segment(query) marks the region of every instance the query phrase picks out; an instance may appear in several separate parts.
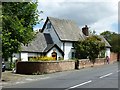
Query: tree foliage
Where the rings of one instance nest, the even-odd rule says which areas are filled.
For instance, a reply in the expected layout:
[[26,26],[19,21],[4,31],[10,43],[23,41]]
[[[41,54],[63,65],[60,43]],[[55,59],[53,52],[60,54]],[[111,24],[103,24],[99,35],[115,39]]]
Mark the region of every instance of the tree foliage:
[[34,37],[34,35],[33,26],[38,23],[38,18],[37,3],[27,2],[3,2],[2,5],[2,51],[3,55],[2,53],[3,58],[7,58],[12,56],[11,55],[14,53],[17,53],[20,49],[21,44],[26,44],[30,42]]
[[102,32],[101,35],[103,35],[108,42],[109,42],[112,47],[111,46],[111,51],[116,53],[120,53],[120,34],[114,33],[116,32],[104,31],[106,32]]
[[86,39],[82,41],[78,41],[75,45],[76,52],[79,53],[80,53],[80,57],[83,58],[89,57],[90,61],[92,61],[93,65],[95,62],[95,60],[98,56],[101,50],[103,50],[105,46],[104,41],[103,43],[99,37],[94,35],[94,36],[87,37]]

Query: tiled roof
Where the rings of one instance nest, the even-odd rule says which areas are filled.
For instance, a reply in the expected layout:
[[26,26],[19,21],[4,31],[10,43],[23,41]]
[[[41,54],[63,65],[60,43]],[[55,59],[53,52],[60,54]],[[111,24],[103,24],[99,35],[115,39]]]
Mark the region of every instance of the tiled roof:
[[99,36],[102,40],[102,42],[104,42],[106,47],[111,47],[111,46],[108,42],[102,35],[98,35],[98,38]]
[[47,48],[49,44],[53,44],[52,38],[51,38],[50,34],[44,34],[39,32],[34,39],[35,40],[31,40],[33,41],[27,45],[26,46],[22,45],[22,51],[31,52],[44,52],[45,49],[46,51],[46,47]]

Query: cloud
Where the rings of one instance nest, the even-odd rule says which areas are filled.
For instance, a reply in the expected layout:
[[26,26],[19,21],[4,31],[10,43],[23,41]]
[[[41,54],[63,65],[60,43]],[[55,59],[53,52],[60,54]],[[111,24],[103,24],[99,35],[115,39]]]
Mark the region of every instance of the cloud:
[[90,25],[90,29],[93,30],[97,31],[97,33],[100,33],[106,31],[113,31],[111,32],[115,31],[113,32],[118,32],[117,27],[117,23],[118,25],[117,20],[117,15],[109,17],[108,18],[102,19],[95,23]]
[[[79,26],[81,29],[84,25],[88,24],[87,25],[91,27],[91,29],[94,28],[98,33],[102,31],[103,30],[110,30],[110,31],[114,28],[112,28],[115,22],[116,24],[118,20],[117,21],[118,13],[118,0],[111,0],[111,3],[110,0],[97,0],[93,2],[93,0],[70,0],[69,2],[64,0],[56,0],[58,1],[54,0],[49,1],[47,0],[43,0],[38,3],[38,10],[40,11],[42,10],[44,12],[41,17],[42,18],[45,20],[47,16],[57,17],[58,18],[65,19],[69,19],[75,21]],[[114,29],[113,31],[115,31]]]

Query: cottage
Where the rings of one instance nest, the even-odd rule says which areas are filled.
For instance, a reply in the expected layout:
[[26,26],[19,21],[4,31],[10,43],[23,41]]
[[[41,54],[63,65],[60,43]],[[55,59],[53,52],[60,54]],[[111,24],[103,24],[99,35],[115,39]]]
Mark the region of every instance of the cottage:
[[[23,45],[22,48],[21,52],[18,54],[14,54],[17,58],[21,58],[23,62],[24,61],[29,61],[27,60],[31,57],[40,56],[46,56],[50,57],[51,56],[56,58],[57,61],[59,57],[64,58],[64,60],[67,60],[75,57],[74,43],[79,40],[84,40],[86,36],[89,36],[89,32],[87,27],[81,29],[83,30],[80,30],[80,29],[73,21],[69,20],[60,19],[51,17],[47,17],[47,18],[44,25],[43,26],[42,30],[40,30],[36,36],[36,38],[30,43],[26,46]],[[110,56],[110,46],[108,42],[106,41],[104,37],[100,36],[105,43],[106,45],[106,55]]]
[[[108,56],[110,57],[110,50],[111,46],[107,41],[102,35],[98,35],[99,38],[101,38],[101,41],[105,43],[105,57]],[[86,24],[85,27],[82,28],[82,30],[83,34],[87,37],[91,36],[90,32],[89,34],[89,30]]]

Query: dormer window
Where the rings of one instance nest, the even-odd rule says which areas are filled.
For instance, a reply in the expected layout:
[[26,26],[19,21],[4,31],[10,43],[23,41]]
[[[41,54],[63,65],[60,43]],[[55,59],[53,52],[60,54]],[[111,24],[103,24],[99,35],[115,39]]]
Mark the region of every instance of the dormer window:
[[50,29],[51,27],[51,23],[48,23],[47,25],[47,29]]

